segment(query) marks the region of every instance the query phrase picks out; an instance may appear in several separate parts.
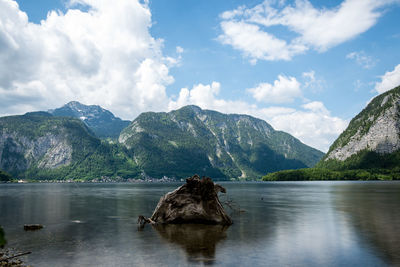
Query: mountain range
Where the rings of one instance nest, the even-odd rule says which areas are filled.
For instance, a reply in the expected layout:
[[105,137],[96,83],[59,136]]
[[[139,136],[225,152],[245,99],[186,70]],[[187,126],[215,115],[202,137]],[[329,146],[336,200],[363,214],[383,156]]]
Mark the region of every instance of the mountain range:
[[[171,112],[148,112],[140,114],[133,122],[121,120],[108,111],[98,106],[87,106],[75,101],[48,112],[33,112],[18,116],[0,117],[0,169],[18,177],[34,179],[80,179],[84,180],[104,177],[125,179],[130,178],[148,177],[159,178],[166,176],[179,179],[196,173],[223,180],[232,179],[255,179],[267,173],[265,180],[349,179],[400,179],[400,87],[397,87],[374,98],[357,116],[352,119],[347,128],[331,146],[326,156],[321,152],[306,145],[287,133],[275,130],[267,122],[247,115],[225,114],[210,110],[204,110],[196,106],[187,106]],[[9,179],[6,173],[1,172],[2,179]]]
[[[175,111],[155,113],[151,112],[143,113],[130,123],[117,118],[110,112],[98,106],[87,106],[77,102],[71,102],[60,108],[44,112],[34,112],[23,115],[0,118],[0,169],[11,174],[15,177],[29,179],[78,179],[85,180],[105,177],[120,179],[147,177],[160,178],[165,176],[180,179],[196,173],[223,180],[232,179],[255,179],[266,173],[286,169],[311,167],[323,157],[323,153],[306,145],[287,133],[274,130],[267,122],[246,115],[224,114],[215,111],[203,110],[196,106],[187,106]],[[106,138],[119,141],[110,142]]]

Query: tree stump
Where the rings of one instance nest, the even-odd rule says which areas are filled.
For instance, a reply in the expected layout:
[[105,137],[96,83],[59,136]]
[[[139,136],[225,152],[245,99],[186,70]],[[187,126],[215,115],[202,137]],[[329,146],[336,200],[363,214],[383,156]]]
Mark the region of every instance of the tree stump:
[[226,192],[225,188],[215,183],[208,177],[203,177],[202,179],[197,175],[186,179],[186,183],[175,190],[164,195],[160,200],[151,217],[147,219],[143,216],[139,216],[138,222],[142,225],[146,223],[157,224],[184,224],[188,223],[207,224],[230,225],[233,223],[231,219],[226,213],[218,198],[218,192]]

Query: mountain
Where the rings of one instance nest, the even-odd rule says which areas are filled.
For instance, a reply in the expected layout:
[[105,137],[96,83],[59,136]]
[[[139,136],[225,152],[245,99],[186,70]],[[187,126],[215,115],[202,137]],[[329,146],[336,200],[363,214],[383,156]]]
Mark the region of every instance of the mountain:
[[[266,122],[246,115],[228,115],[213,111],[201,109],[195,106],[189,106],[167,113],[157,113],[151,112],[143,113],[121,132],[118,144],[111,144],[96,137],[88,125],[80,119],[69,116],[61,117],[45,112],[34,112],[23,115],[0,118],[0,169],[18,179],[73,179],[86,180],[104,177],[115,178],[131,178],[146,177],[161,178],[165,176],[179,178],[184,178],[195,173],[210,176],[216,179],[228,179],[233,178],[254,179],[265,173],[290,168],[303,168],[312,166],[322,157],[323,153],[305,145],[295,138],[284,132],[276,131]],[[69,103],[86,115],[77,103]],[[4,181],[11,178],[4,176]],[[59,114],[57,110],[52,114]]]
[[360,180],[400,180],[400,86],[399,86],[376,97],[355,117],[351,121],[346,129],[331,146],[328,152],[324,157],[314,168],[282,171],[265,175],[262,180]]
[[0,117],[0,169],[5,171],[18,178],[39,179],[91,179],[103,176],[136,176],[139,172],[136,166],[131,160],[123,147],[106,143],[97,138],[81,120],[68,117],[55,117],[45,112],[34,112],[19,116]]
[[48,111],[55,116],[69,117],[78,118],[84,122],[95,134],[97,136],[101,138],[109,138],[116,139],[119,135],[122,130],[130,124],[130,121],[122,120],[120,118],[116,117],[109,111],[104,109],[97,105],[85,105],[80,103],[76,101],[72,101],[63,106],[63,107]]
[[318,167],[324,167],[332,169],[368,169],[377,168],[392,169],[400,165],[400,87],[399,86],[376,97],[355,117],[351,121],[347,128],[337,139],[332,145],[324,158],[318,165]]
[[122,131],[118,141],[133,153],[135,163],[148,175],[155,177],[169,176],[186,177],[197,173],[201,175],[207,175],[216,179],[241,178],[254,179],[263,174],[284,169],[293,169],[311,167],[323,157],[323,153],[304,144],[292,136],[284,132],[276,131],[266,122],[247,115],[225,114],[209,110],[203,110],[196,106],[187,106],[178,110],[167,113],[162,112],[158,113],[151,112],[143,113],[136,118],[129,126]]

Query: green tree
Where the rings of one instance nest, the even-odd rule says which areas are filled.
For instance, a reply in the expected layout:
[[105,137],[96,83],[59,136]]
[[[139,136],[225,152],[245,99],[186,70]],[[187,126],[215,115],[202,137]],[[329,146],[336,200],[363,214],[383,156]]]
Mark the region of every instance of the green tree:
[[9,174],[5,172],[0,170],[0,182],[6,182],[12,180],[12,176]]

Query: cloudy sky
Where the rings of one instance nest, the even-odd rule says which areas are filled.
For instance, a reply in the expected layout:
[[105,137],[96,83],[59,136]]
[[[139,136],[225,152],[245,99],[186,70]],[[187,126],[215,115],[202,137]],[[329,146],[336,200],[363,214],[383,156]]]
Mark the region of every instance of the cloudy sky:
[[132,120],[143,111],[166,111],[190,104],[227,113],[245,113],[264,119],[276,129],[287,131],[307,144],[325,151],[353,117],[375,96],[400,84],[400,0],[334,0],[316,1],[254,0],[198,1],[176,0],[39,0],[0,0],[0,116],[16,114],[59,107],[73,99],[86,104],[98,104],[122,118]]

